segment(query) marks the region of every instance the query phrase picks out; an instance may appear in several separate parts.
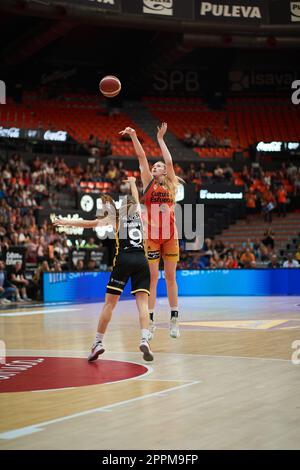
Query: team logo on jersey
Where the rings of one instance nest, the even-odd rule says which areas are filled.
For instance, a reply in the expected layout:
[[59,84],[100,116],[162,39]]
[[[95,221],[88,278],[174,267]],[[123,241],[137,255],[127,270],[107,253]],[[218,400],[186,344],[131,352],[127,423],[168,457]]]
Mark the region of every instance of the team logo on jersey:
[[154,190],[157,190],[158,186],[155,184],[153,187]]

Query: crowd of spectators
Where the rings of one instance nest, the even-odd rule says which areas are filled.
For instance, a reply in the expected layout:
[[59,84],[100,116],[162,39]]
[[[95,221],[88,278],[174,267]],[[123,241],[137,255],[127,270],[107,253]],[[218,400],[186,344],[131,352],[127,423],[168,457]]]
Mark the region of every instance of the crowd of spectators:
[[[42,159],[37,156],[28,163],[21,156],[16,154],[7,161],[0,154],[0,170],[0,259],[4,260],[4,255],[9,246],[20,246],[26,248],[26,263],[36,267],[29,285],[26,284],[26,273],[23,266],[19,267],[22,272],[17,273],[18,278],[7,277],[4,282],[0,274],[0,300],[3,295],[3,284],[8,283],[7,288],[15,289],[14,294],[15,298],[27,300],[30,296],[27,291],[40,295],[40,285],[41,273],[46,270],[60,271],[68,268],[68,260],[70,249],[68,237],[65,233],[58,233],[49,220],[38,221],[38,213],[41,208],[53,210],[60,208],[61,198],[66,194],[74,200],[82,182],[108,182],[110,193],[126,193],[129,189],[127,184],[123,182],[128,173],[125,169],[122,161],[109,160],[106,164],[97,159],[94,164],[86,164],[78,163],[72,167],[67,165],[63,158]],[[200,189],[201,184],[219,182],[234,184],[238,180],[245,185],[248,212],[262,211],[264,215],[269,213],[265,209],[271,202],[278,210],[279,215],[286,216],[286,207],[290,194],[298,194],[300,178],[299,168],[292,165],[283,165],[281,169],[271,175],[265,172],[261,168],[245,167],[238,176],[230,165],[218,165],[212,170],[208,171],[207,166],[203,163],[191,163],[187,169],[175,164],[175,172],[188,183],[192,182]],[[222,242],[210,240],[200,252],[187,253],[183,249],[179,268],[212,267],[253,267],[260,261],[281,265],[282,261],[275,258],[274,246],[266,245],[263,241],[247,242],[248,244],[241,248],[223,246]],[[89,240],[88,245],[92,247],[102,245],[98,239]],[[294,258],[288,262],[294,264],[300,261],[300,249]],[[287,193],[287,184],[291,193]],[[90,269],[94,268],[91,262]]]
[[187,132],[184,136],[183,142],[186,147],[192,148],[199,147],[199,148],[203,147],[208,148],[231,148],[231,139],[227,136],[222,139],[214,135],[210,128],[206,128],[201,132],[192,133],[194,132]]
[[180,249],[180,256],[179,269],[248,269],[260,267],[271,268],[300,268],[300,245],[298,245],[296,254],[288,253],[286,261],[278,256],[275,249],[275,242],[272,233],[268,230],[265,234],[263,239],[253,241],[249,239],[240,246],[236,244],[226,244],[221,240],[214,240],[207,238],[201,250],[199,251],[186,251],[183,243]]
[[106,157],[112,155],[112,147],[111,142],[107,139],[103,141],[98,137],[93,135],[94,134],[90,134],[89,138],[84,145],[84,146],[87,150],[92,156],[101,157]]

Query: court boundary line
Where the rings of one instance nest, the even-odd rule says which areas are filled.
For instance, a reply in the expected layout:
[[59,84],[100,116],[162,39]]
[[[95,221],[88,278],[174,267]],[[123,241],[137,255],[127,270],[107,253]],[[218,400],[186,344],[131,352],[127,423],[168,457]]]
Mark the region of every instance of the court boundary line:
[[104,412],[109,411],[120,406],[126,405],[143,400],[149,398],[157,396],[162,396],[165,394],[184,388],[201,383],[201,381],[191,381],[191,382],[181,385],[175,387],[171,387],[167,389],[157,392],[155,392],[141,396],[104,406],[69,415],[51,420],[20,428],[13,429],[13,430],[0,433],[0,439],[5,440],[11,440],[38,432],[43,431],[45,427],[52,424],[56,424],[62,422],[91,414],[98,412]]
[[68,309],[60,308],[59,309],[53,308],[55,309],[36,310],[32,311],[28,311],[24,309],[24,311],[18,310],[17,310],[13,312],[9,312],[5,311],[3,314],[0,310],[0,318],[3,317],[14,317],[20,316],[41,315],[47,315],[55,313],[59,313],[63,312],[65,313],[69,313],[77,311],[81,311],[81,309],[73,308],[66,308]]

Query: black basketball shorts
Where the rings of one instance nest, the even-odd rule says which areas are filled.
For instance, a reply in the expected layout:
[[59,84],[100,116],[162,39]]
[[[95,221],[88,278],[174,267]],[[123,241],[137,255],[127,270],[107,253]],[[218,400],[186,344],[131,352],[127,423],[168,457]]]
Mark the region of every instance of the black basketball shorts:
[[129,279],[131,279],[131,294],[135,295],[138,292],[145,292],[150,296],[150,274],[149,265],[144,252],[128,252],[126,253],[121,253],[117,256],[110,279],[107,286],[106,292],[115,295],[120,295],[123,291]]

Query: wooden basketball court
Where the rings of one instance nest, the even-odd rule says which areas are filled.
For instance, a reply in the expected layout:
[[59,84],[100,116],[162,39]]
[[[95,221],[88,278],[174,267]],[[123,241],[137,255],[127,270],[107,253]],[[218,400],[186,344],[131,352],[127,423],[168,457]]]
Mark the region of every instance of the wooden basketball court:
[[93,341],[101,304],[39,306],[0,310],[0,340],[5,341],[7,360],[0,367],[0,449],[243,449],[300,449],[300,366],[292,362],[293,343],[300,338],[300,297],[180,297],[181,322],[181,338],[170,339],[168,328],[168,310],[166,298],[158,301],[156,334],[152,343],[155,359],[153,363],[145,363],[138,349],[139,343],[138,319],[134,300],[125,300],[119,303],[105,339],[106,352],[95,364],[89,364],[85,359]]

